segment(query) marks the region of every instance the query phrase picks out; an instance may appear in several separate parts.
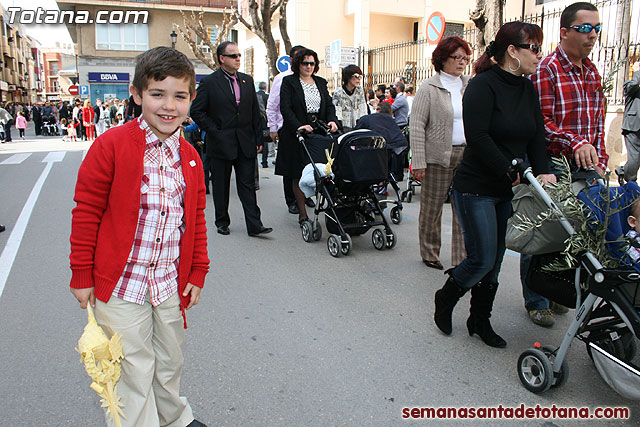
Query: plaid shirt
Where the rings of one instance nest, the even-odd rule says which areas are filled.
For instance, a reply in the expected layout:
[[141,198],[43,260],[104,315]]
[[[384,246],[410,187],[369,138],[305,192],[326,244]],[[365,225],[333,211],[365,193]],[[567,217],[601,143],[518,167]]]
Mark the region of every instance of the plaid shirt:
[[143,305],[148,290],[152,305],[156,307],[178,291],[178,271],[181,237],[185,230],[183,205],[186,186],[181,167],[179,129],[161,144],[142,116],[138,117],[139,127],[145,131],[146,145],[144,156],[144,172],[141,184],[140,206],[135,237],[124,271],[111,295],[126,301]]
[[568,159],[573,159],[575,150],[586,144],[591,144],[596,148],[600,167],[606,171],[608,159],[606,152],[604,136],[604,96],[601,83],[601,78],[596,68],[588,58],[583,59],[581,68],[573,64],[560,44],[553,53],[543,59],[539,64],[536,72],[529,77],[539,93],[542,113],[544,118],[547,153],[551,156],[559,157],[563,153]]

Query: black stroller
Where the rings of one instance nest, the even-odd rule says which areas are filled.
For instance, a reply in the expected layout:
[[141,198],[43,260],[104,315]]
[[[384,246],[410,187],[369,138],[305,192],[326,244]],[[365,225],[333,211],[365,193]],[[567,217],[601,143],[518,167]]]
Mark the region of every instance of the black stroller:
[[42,131],[42,136],[59,136],[58,128],[55,117],[52,115],[48,115],[43,118]]
[[[399,189],[397,182],[388,173],[388,155],[384,138],[377,133],[367,130],[358,130],[349,132],[339,137],[337,141],[325,131],[326,136],[310,138],[299,131],[297,135],[311,164],[315,186],[316,205],[313,220],[304,221],[301,225],[302,239],[307,242],[318,241],[322,238],[322,228],[318,219],[319,214],[324,212],[327,230],[330,234],[327,241],[328,252],[334,257],[349,254],[352,246],[351,236],[364,234],[373,226],[372,243],[377,250],[390,249],[396,245],[397,240],[381,208],[381,201],[376,198],[374,185],[389,181],[398,196]],[[395,224],[402,220],[402,204],[397,196],[397,200],[384,200],[393,205],[389,214]],[[319,164],[332,163],[330,174],[320,168]]]
[[[640,399],[640,369],[634,359],[636,355],[636,341],[640,336],[640,273],[629,267],[605,268],[593,253],[586,251],[580,255],[578,268],[564,271],[550,271],[544,268],[560,254],[534,255],[527,279],[528,286],[536,292],[558,303],[575,308],[575,316],[566,333],[560,347],[545,346],[535,343],[534,347],[523,352],[518,359],[517,369],[520,380],[527,389],[535,393],[541,393],[566,383],[569,372],[566,356],[573,339],[577,338],[585,343],[587,351],[604,380],[618,393],[630,399]],[[602,222],[607,212],[615,212],[626,219],[629,201],[634,197],[640,196],[640,189],[634,184],[628,184],[629,188],[613,189],[600,185],[589,187],[578,195],[588,208],[591,224]],[[574,227],[533,176],[529,167],[523,173],[534,188],[536,193],[554,213],[569,236],[575,233]],[[606,194],[606,203],[592,203],[598,194]],[[607,222],[607,241],[612,242],[612,223]],[[622,245],[619,238],[613,237],[613,244]]]

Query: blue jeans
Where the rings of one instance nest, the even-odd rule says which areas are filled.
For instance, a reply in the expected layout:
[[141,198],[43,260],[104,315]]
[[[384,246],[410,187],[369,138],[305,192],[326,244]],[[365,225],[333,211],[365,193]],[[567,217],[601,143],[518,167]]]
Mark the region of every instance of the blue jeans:
[[520,275],[525,306],[528,311],[534,310],[549,309],[549,300],[529,289],[526,283],[526,277],[531,264],[532,255],[522,254],[520,260]]
[[493,197],[459,192],[454,189],[453,194],[456,213],[459,219],[463,234],[467,256],[452,272],[452,276],[459,286],[465,289],[469,289],[479,282],[497,283],[501,265],[506,248],[505,241],[507,222],[512,212],[511,197]]

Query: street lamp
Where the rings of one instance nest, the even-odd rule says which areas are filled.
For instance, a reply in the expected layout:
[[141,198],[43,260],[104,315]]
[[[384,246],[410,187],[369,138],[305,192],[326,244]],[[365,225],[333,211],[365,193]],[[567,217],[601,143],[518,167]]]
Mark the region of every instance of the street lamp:
[[172,29],[172,31],[170,35],[171,38],[172,48],[174,48],[175,50],[175,46],[177,41],[177,35],[175,31],[175,30]]

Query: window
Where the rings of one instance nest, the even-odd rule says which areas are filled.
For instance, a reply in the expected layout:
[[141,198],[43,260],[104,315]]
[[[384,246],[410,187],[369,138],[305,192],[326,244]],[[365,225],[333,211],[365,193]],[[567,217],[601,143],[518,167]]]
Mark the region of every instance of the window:
[[255,48],[251,47],[249,48],[244,51],[245,73],[250,75],[253,76],[254,72],[254,49]]
[[96,49],[113,50],[144,51],[149,49],[148,32],[147,24],[96,24]]
[[57,76],[59,70],[59,66],[58,61],[50,61],[49,64],[49,76]]
[[[219,29],[216,27],[207,27],[207,32],[211,43],[214,47],[215,48],[216,47],[215,43],[216,37],[217,39],[219,33]],[[200,50],[204,53],[209,53],[210,49],[208,45],[202,45]],[[196,44],[199,45],[202,41],[201,37],[196,36]]]

